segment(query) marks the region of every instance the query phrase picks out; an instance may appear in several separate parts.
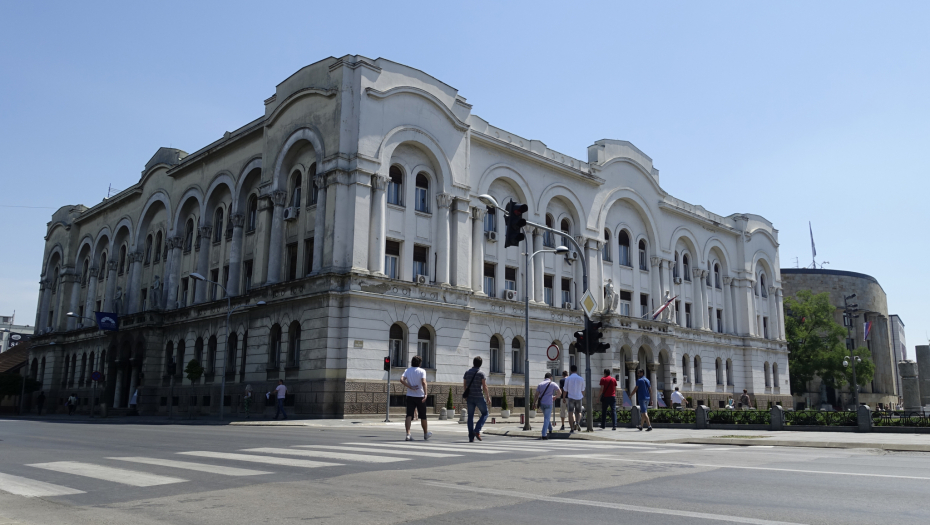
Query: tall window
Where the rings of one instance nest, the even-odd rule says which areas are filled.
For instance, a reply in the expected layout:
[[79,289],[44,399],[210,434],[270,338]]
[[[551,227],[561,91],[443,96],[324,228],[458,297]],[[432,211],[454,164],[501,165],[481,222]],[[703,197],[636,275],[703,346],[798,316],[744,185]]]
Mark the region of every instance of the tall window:
[[522,348],[520,340],[515,337],[512,341],[512,374],[523,374],[523,368],[524,360],[521,353]]
[[734,384],[732,361],[731,359],[727,359],[725,364],[726,380],[726,384],[729,386],[733,386]]
[[618,244],[619,248],[618,255],[618,264],[630,267],[632,266],[630,258],[630,239],[628,233],[625,231],[621,230],[618,235]]
[[648,263],[648,257],[645,240],[640,240],[638,244],[639,252],[639,266],[640,270],[644,270],[648,271],[649,268]]
[[244,277],[244,286],[246,293],[250,290],[252,285],[253,271],[253,260],[249,260],[244,262],[244,271],[243,269]]
[[288,348],[286,364],[287,367],[298,367],[299,365],[301,340],[301,327],[299,321],[293,321],[289,327],[288,336]]
[[192,249],[193,245],[194,227],[194,223],[192,219],[189,219],[186,224],[185,230],[185,234],[184,251],[188,252]]
[[268,355],[268,369],[278,369],[281,349],[281,337],[282,333],[280,325],[274,324],[271,329],[269,338]]
[[286,272],[287,280],[293,280],[297,278],[298,250],[298,245],[296,242],[286,245]]
[[152,248],[153,244],[153,239],[151,234],[149,234],[146,239],[145,244],[144,260],[144,264],[148,265],[151,261]]
[[[555,247],[554,238],[552,232],[548,231],[544,231],[543,236],[543,242],[545,247],[553,248]],[[550,228],[554,228],[554,217],[550,214],[546,214],[545,221],[545,225]]]
[[560,225],[560,229],[564,234],[562,237],[562,245],[567,247],[571,245],[568,239],[571,235],[571,225],[569,219],[562,219]]
[[208,341],[208,345],[207,362],[205,366],[206,372],[211,374],[215,373],[216,369],[217,347],[217,339],[215,335],[212,335]]
[[404,336],[404,330],[399,324],[393,324],[390,329],[389,334],[389,351],[391,358],[391,363],[393,367],[405,367]]
[[701,360],[700,356],[695,356],[694,361],[694,366],[693,370],[694,378],[694,382],[698,384],[703,384],[702,373],[702,367]]
[[673,275],[674,279],[679,277],[679,255],[677,251],[676,251],[674,255]]
[[572,303],[571,296],[571,292],[572,282],[570,278],[561,278],[561,288],[562,302],[563,306],[567,304],[570,308]]
[[602,248],[602,257],[604,261],[611,261],[610,238],[611,236],[609,230],[605,229],[604,232],[604,237],[605,241]]
[[486,232],[497,232],[497,220],[496,209],[492,209],[487,212],[485,218],[485,222],[484,226]]
[[684,254],[682,257],[683,265],[683,277],[685,281],[691,281],[691,273],[690,260],[688,254]]
[[89,260],[85,259],[82,267],[81,278],[81,282],[82,286],[86,285],[88,277],[89,269]]
[[772,386],[771,381],[770,367],[769,362],[765,362],[764,365],[764,375],[765,387],[768,388]]
[[314,238],[310,238],[304,240],[305,254],[305,275],[309,275],[313,269],[312,265],[314,248]]
[[505,267],[505,290],[517,290],[516,279],[517,269],[514,267]]
[[[187,363],[185,361],[186,341],[183,339],[179,339],[177,346],[176,354],[177,356],[176,360],[175,375],[181,376],[184,369]],[[100,360],[101,364],[105,362],[106,351],[102,351],[101,354],[101,358]]]
[[773,386],[773,387],[778,388],[780,384],[779,379],[779,375],[778,364],[776,363],[772,363]]
[[721,359],[717,358],[715,362],[716,382],[717,385],[723,385],[724,381],[722,363]]
[[202,365],[204,364],[203,355],[203,339],[198,337],[195,341],[194,358],[198,363]]
[[765,339],[769,339],[769,328],[768,317],[765,316],[762,318],[763,336]]
[[717,308],[716,313],[716,324],[717,332],[720,333],[724,333],[724,328],[722,314],[722,310]]
[[162,252],[162,232],[157,232],[155,237],[154,254],[154,262],[156,263],[160,261]]
[[764,274],[760,274],[759,283],[760,283],[761,295],[763,298],[768,297],[768,294],[766,286],[766,282]]
[[429,329],[425,327],[421,327],[418,331],[418,354],[422,360],[421,366],[424,368],[432,369],[436,368],[434,347],[432,341],[432,335]]
[[226,373],[228,378],[232,379],[235,375],[235,369],[237,361],[237,354],[238,340],[237,333],[233,332],[228,337],[226,343],[226,352],[224,357],[224,361],[228,360],[228,365],[226,365]]
[[400,242],[387,240],[385,248],[385,273],[388,278],[395,279],[399,277],[399,265],[398,265],[400,254]]
[[186,277],[181,279],[181,290],[178,297],[179,307],[185,307],[188,301],[189,287],[189,278]]
[[396,166],[392,166],[389,171],[389,180],[387,192],[387,202],[394,205],[403,206],[403,175],[400,169]]
[[224,215],[222,206],[215,211],[213,230],[213,242],[217,243],[222,240]]
[[720,265],[715,263],[714,266],[713,270],[714,278],[714,287],[721,290],[720,268]]
[[316,170],[316,165],[315,163],[310,166],[308,173],[308,178],[310,182],[310,190],[308,206],[312,206],[318,204],[318,197],[319,189],[317,185]]
[[685,303],[685,322],[686,322],[685,326],[688,328],[692,328],[692,317],[691,306],[693,306],[689,303]]
[[427,277],[429,274],[428,268],[429,254],[429,248],[423,246],[415,245],[413,252],[413,269],[414,277],[422,275]]
[[490,351],[491,373],[502,373],[501,358],[501,352],[499,339],[495,336],[492,336],[490,340]]
[[553,275],[544,275],[544,298],[546,305],[553,306]]
[[620,291],[620,298],[619,305],[620,315],[631,316],[632,292],[626,291]]
[[257,196],[253,194],[249,196],[247,210],[248,208],[247,219],[247,231],[251,232],[256,229],[257,221]]
[[126,252],[126,246],[124,245],[120,247],[119,256],[118,274],[121,275],[125,272]]
[[429,192],[429,183],[428,179],[424,173],[420,173],[416,176],[415,183],[415,210],[424,213],[429,213],[429,200],[428,196]]
[[711,264],[708,260],[707,267],[706,286],[711,287],[712,285],[712,277]]
[[[166,345],[165,356],[165,375],[171,375],[172,370],[172,366],[174,359],[174,346],[173,341],[169,341]],[[90,367],[93,368],[93,362]],[[92,361],[93,359],[93,353],[92,355]]]
[[496,265],[491,263],[484,263],[484,292],[490,297],[496,297],[496,282],[495,277]]
[[213,283],[209,284],[210,288],[209,296],[211,301],[218,299],[217,294],[218,288],[217,284],[212,284],[219,282],[219,268],[211,270],[210,279]]
[[650,315],[650,311],[648,303],[648,294],[640,294],[640,316],[644,318]]
[[692,377],[689,373],[690,358],[686,353],[682,358],[682,365],[683,383],[689,384],[692,381],[688,380]]
[[301,200],[302,180],[302,174],[298,171],[296,171],[291,175],[294,180],[294,186],[291,203],[291,206],[298,208],[300,208],[301,204]]

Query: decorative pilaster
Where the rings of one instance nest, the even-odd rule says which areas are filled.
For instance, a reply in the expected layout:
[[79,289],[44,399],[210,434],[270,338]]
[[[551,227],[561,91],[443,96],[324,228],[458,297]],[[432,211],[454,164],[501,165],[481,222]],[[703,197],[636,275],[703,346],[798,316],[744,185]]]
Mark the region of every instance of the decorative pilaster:
[[245,221],[245,216],[241,213],[235,213],[230,217],[230,221],[233,231],[229,255],[230,262],[228,280],[226,284],[227,290],[230,296],[239,296],[242,259],[243,238],[244,234],[243,229]]
[[166,292],[166,303],[164,308],[171,310],[176,309],[178,304],[178,290],[180,278],[180,265],[183,246],[183,239],[177,235],[168,239],[169,259],[166,270],[168,273],[165,280]]
[[693,328],[698,329],[705,329],[704,320],[705,311],[703,303],[703,292],[704,284],[702,278],[702,270],[696,268],[692,268],[693,303],[692,308]]
[[107,272],[105,292],[103,311],[108,312],[112,312],[113,301],[115,296],[115,292],[117,283],[117,278],[118,260],[112,259],[107,262],[106,267]]
[[277,190],[272,192],[270,196],[273,206],[273,210],[270,237],[270,244],[268,256],[268,270],[266,284],[272,284],[280,282],[281,278],[283,247],[284,223],[283,219],[284,207],[286,203],[287,192],[282,190]]
[[785,327],[784,308],[782,288],[776,288],[776,310],[778,317],[778,339],[782,340],[786,339]]
[[314,250],[312,256],[312,273],[317,273],[322,267],[326,221],[327,203],[327,189],[325,183],[325,178],[323,174],[319,174],[314,177],[314,182],[318,191],[315,220],[314,235]]
[[706,280],[709,274],[709,270],[701,270],[701,276],[699,286],[702,298],[702,316],[707,315],[704,325],[704,329],[711,331],[715,330],[713,325],[714,320],[708,311],[710,307],[710,300],[707,289]]
[[731,286],[732,278],[724,275],[723,282],[724,306],[726,310],[723,317],[726,321],[726,325],[724,331],[728,333],[735,333],[735,322],[733,301],[731,291]]
[[647,367],[650,384],[651,406],[658,408],[657,395],[657,383],[656,379],[657,363],[648,363]]
[[485,245],[484,234],[484,222],[487,212],[485,208],[481,207],[472,207],[472,289],[475,294],[484,296],[483,282],[484,252]]
[[92,326],[94,322],[92,319],[96,316],[94,316],[96,296],[96,288],[98,280],[99,270],[97,267],[90,267],[88,271],[88,281],[85,302],[84,316],[91,319],[84,319],[80,321],[84,327]]
[[650,258],[651,267],[650,276],[651,285],[650,288],[650,295],[651,303],[649,307],[650,312],[658,308],[662,296],[661,291],[660,275],[661,273],[661,257],[654,256]]
[[389,177],[378,174],[371,176],[371,206],[368,271],[373,275],[385,276],[385,246],[386,240],[385,236],[386,222],[386,189],[389,182]]
[[[639,363],[638,361],[626,361],[625,363],[628,377],[627,382],[627,392],[630,393],[635,386],[636,382],[636,370]],[[635,402],[635,400],[631,399],[631,402]]]
[[[199,252],[197,257],[196,272],[205,278],[209,278],[209,264],[210,248],[212,240],[212,231],[213,229],[211,225],[200,226],[198,233],[199,245]],[[191,279],[194,290],[194,299],[193,304],[197,304],[205,302],[207,295],[207,283],[199,281],[195,279]]]
[[[77,313],[80,302],[80,292],[81,286],[80,277],[72,267],[65,271],[62,276],[63,283],[70,283],[68,306],[68,311]],[[66,330],[72,330],[76,328],[79,320],[68,316],[65,323]]]
[[127,313],[132,314],[138,312],[140,308],[140,298],[142,274],[142,267],[144,258],[144,254],[141,250],[134,252],[130,252],[128,256],[130,263],[130,269],[128,283],[127,304],[125,308]]
[[434,248],[437,255],[436,282],[440,285],[449,285],[449,257],[450,247],[449,243],[450,227],[450,209],[453,199],[453,195],[446,193],[440,193],[436,195],[437,205],[437,242]]
[[469,199],[456,198],[453,202],[450,212],[451,237],[450,282],[452,286],[471,290],[471,274],[472,248]]
[[780,331],[780,318],[776,295],[777,289],[775,286],[770,286],[767,300],[769,313],[769,330],[768,339],[779,339]]

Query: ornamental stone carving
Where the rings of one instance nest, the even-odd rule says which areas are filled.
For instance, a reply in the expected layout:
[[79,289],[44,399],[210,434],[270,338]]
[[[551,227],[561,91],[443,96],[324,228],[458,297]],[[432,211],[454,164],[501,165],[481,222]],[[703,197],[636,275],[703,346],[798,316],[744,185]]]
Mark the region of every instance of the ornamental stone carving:
[[243,228],[245,220],[245,215],[242,213],[236,213],[230,217],[230,222],[233,228]]
[[453,199],[453,195],[446,193],[441,193],[436,195],[437,203],[440,208],[448,208],[451,206]]
[[635,370],[639,364],[639,362],[637,361],[626,361],[625,364],[628,370]]
[[654,256],[650,258],[651,266],[655,267],[659,266],[662,260],[660,257]]
[[472,207],[472,218],[477,221],[483,221],[487,213],[486,208],[480,207]]
[[107,261],[107,270],[110,271],[116,271],[118,268],[118,262],[115,260],[109,260],[111,261]]
[[702,276],[702,270],[697,268],[693,268],[695,269],[692,269],[692,274],[695,279],[700,279]]
[[131,263],[142,262],[144,258],[144,253],[141,251],[135,251],[137,252],[133,252],[129,253],[129,259]]
[[[91,278],[95,278],[98,277],[99,273],[99,268],[95,267],[91,267],[90,269],[89,267],[88,273]],[[42,283],[47,283],[47,281],[39,281]]]
[[388,176],[380,175],[376,174],[371,177],[372,188],[376,191],[385,191],[390,180]]
[[287,199],[287,192],[282,190],[277,190],[269,194],[274,206],[279,207],[284,207]]
[[728,286],[732,283],[733,279],[730,277],[727,276],[723,277],[723,281],[724,285]]
[[178,236],[170,237],[166,240],[166,245],[169,250],[176,249],[181,249],[183,245],[183,241],[182,237]]
[[207,225],[198,228],[199,238],[203,238],[210,239],[213,229],[211,225]]

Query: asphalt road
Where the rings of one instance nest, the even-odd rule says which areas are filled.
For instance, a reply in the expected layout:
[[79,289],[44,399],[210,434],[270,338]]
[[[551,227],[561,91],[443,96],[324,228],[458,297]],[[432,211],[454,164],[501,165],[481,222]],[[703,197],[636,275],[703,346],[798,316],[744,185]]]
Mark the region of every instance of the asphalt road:
[[142,425],[0,420],[0,524],[300,523],[506,523],[513,524],[572,523],[701,524],[712,523],[927,523],[930,519],[930,454],[828,449],[651,444],[555,440],[544,441],[491,436],[470,445],[462,425],[436,426],[433,439],[405,443],[400,427],[267,427]]

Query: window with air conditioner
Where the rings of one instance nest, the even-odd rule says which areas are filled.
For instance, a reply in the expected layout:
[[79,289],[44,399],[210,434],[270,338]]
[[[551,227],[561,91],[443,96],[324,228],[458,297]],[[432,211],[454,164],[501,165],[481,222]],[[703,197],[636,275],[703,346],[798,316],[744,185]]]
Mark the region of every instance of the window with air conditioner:
[[546,304],[553,307],[553,281],[554,277],[551,275],[544,275],[544,299]]
[[517,269],[514,267],[505,267],[505,289],[507,290],[516,291],[517,289],[516,281]]
[[429,251],[428,247],[415,245],[413,252],[413,267],[414,279],[418,276],[428,276],[429,274],[428,264],[429,258]]
[[496,297],[496,278],[495,280],[496,265],[491,263],[485,263],[484,268],[484,292],[490,297]]
[[497,217],[495,209],[491,209],[486,213],[484,221],[484,228],[485,232],[497,232]]
[[572,283],[570,278],[561,278],[561,287],[562,301],[563,305],[567,304],[570,305],[572,304],[571,293]]

